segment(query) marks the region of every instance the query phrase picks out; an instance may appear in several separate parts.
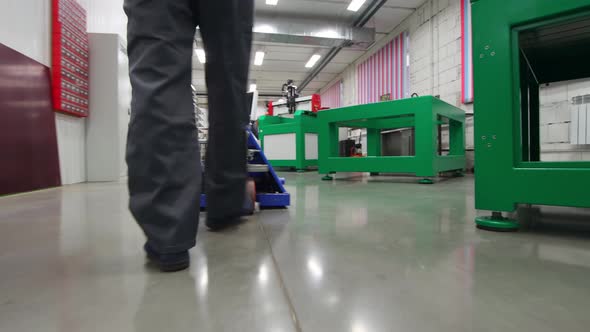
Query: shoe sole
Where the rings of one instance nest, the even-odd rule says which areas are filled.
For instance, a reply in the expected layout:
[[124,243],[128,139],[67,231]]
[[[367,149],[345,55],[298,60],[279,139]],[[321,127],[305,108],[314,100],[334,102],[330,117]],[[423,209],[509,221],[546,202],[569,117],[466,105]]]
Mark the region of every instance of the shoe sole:
[[145,253],[149,261],[156,265],[161,272],[175,272],[187,269],[190,265],[190,261],[170,264],[163,264],[159,259],[157,256],[151,255],[149,253]]

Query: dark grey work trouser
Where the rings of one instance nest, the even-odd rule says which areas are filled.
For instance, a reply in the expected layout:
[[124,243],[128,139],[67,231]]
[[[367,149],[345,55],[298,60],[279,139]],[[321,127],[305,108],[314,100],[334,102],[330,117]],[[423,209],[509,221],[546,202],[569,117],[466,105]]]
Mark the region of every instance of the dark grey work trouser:
[[246,146],[244,129],[248,114],[245,96],[248,74],[252,36],[253,0],[125,0],[124,8],[128,18],[128,51],[132,92],[132,110],[129,128],[126,156],[129,172],[130,210],[146,235],[151,246],[161,253],[184,251],[194,246],[198,224],[201,187],[201,166],[190,84],[192,71],[191,66],[195,28],[199,25],[207,57],[206,68],[209,114],[209,141],[207,150],[205,187],[208,195],[208,218],[215,220],[239,216],[244,198],[246,171]]

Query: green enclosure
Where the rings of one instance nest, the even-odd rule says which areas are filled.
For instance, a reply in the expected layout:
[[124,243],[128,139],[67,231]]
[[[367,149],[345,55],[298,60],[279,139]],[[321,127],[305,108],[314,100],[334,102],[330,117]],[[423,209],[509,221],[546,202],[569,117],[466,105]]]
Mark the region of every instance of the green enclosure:
[[590,77],[590,0],[471,0],[473,19],[473,44],[475,115],[476,209],[494,211],[491,217],[480,217],[476,219],[478,227],[500,230],[510,230],[518,228],[517,222],[503,218],[501,212],[513,211],[519,203],[561,206],[590,207],[590,161],[568,162],[542,162],[540,157],[539,112],[540,106],[539,85],[552,82],[565,81]]
[[[419,97],[364,105],[360,105],[318,112],[319,142],[319,173],[324,174],[329,174],[337,172],[367,172],[410,173],[423,178],[434,177],[440,172],[457,170],[462,171],[465,166],[464,132],[465,114],[462,110],[431,96]],[[381,131],[400,128],[415,128],[415,156],[381,156]],[[367,157],[339,157],[339,131],[339,127],[354,128],[367,128]],[[439,125],[449,125],[449,155],[438,155],[438,135]],[[422,183],[431,183],[430,179],[423,179]]]
[[318,165],[318,141],[317,118],[317,114],[307,111],[297,111],[292,118],[277,116],[270,116],[266,115],[259,118],[259,137],[267,158],[273,167],[290,167],[295,168],[299,171],[303,171],[310,167]]

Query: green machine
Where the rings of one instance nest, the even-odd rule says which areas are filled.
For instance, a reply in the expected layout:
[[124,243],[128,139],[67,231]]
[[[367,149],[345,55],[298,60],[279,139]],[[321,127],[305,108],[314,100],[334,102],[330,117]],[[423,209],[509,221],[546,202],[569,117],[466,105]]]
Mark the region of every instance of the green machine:
[[[433,183],[430,177],[435,177],[441,172],[454,171],[461,175],[465,165],[464,131],[465,117],[464,111],[431,96],[412,98],[363,105],[359,105],[318,112],[319,140],[319,174],[326,174],[323,180],[332,180],[331,174],[338,172],[403,173],[411,173],[422,178],[419,183],[428,184]],[[381,131],[401,128],[415,128],[415,156],[381,156]],[[339,157],[338,128],[367,128],[367,157]],[[440,155],[438,151],[438,135],[439,125],[449,125],[449,155]]]
[[590,161],[550,162],[541,161],[539,125],[540,109],[539,85],[552,82],[565,81],[590,77],[590,0],[471,0],[473,19],[473,48],[475,100],[475,146],[476,176],[475,197],[477,209],[493,211],[490,216],[476,218],[476,225],[481,228],[501,231],[516,230],[519,226],[517,222],[503,217],[502,212],[513,212],[518,204],[528,204],[577,207],[590,207]]
[[317,113],[299,110],[292,117],[284,116],[274,116],[264,115],[259,118],[259,136],[262,147],[269,161],[273,167],[289,167],[294,168],[301,172],[305,171],[309,167],[318,166],[318,144]]

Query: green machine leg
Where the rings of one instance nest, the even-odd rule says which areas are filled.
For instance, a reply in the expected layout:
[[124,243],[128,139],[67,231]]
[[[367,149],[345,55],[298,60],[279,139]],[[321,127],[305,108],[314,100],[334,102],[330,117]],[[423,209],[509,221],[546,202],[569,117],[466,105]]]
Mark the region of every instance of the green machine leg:
[[427,185],[434,184],[434,181],[432,179],[426,178],[424,178],[418,181],[419,184],[425,184]]
[[328,174],[328,175],[323,176],[322,179],[324,181],[330,181],[334,179],[332,176]]
[[493,212],[491,216],[484,216],[476,217],[475,221],[477,228],[485,230],[501,232],[506,232],[517,231],[519,228],[519,224],[517,220],[510,219],[502,216],[502,212]]

